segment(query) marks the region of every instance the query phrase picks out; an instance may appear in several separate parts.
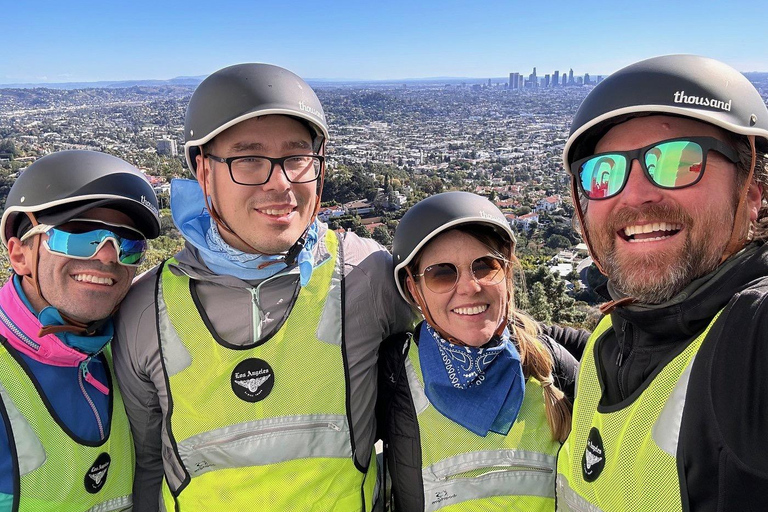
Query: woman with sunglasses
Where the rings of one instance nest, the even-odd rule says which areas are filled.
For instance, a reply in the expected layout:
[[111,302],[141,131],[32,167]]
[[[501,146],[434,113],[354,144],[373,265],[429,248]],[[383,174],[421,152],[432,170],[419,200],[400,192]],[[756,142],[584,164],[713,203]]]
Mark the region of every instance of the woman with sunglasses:
[[541,511],[554,510],[555,457],[570,428],[571,405],[561,388],[572,387],[577,363],[566,350],[541,333],[535,321],[513,307],[514,236],[504,215],[488,199],[466,192],[449,192],[429,197],[412,207],[400,221],[393,243],[396,282],[402,296],[419,310],[424,319],[412,333],[389,340],[382,346],[380,380],[382,422],[385,430],[387,466],[391,472],[395,511],[404,512],[431,510],[498,510]]

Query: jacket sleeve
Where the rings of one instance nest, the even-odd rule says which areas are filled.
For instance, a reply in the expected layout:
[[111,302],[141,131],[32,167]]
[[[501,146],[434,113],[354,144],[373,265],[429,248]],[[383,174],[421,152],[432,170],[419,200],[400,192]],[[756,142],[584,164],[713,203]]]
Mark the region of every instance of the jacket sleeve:
[[564,327],[557,325],[549,325],[539,324],[543,333],[565,348],[578,362],[581,358],[588,339],[591,333],[583,329],[575,329],[571,327]]
[[115,338],[112,342],[115,370],[133,435],[136,457],[136,469],[133,491],[134,510],[145,512],[157,511],[159,507],[160,490],[164,473],[161,451],[162,446],[161,435],[162,414],[159,402],[158,391],[152,376],[163,376],[158,341],[154,287],[156,275],[151,273],[135,284],[122,304],[116,319]]

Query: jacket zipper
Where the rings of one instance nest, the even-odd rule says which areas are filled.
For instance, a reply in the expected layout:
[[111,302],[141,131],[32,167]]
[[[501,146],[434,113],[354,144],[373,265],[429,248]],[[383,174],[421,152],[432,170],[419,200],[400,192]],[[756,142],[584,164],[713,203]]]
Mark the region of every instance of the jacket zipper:
[[[100,440],[104,440],[105,436],[104,431],[104,427],[97,408],[86,390],[83,382],[84,380],[88,382],[101,392],[104,392],[103,389],[107,391],[105,394],[108,394],[108,390],[105,386],[96,380],[89,372],[87,366],[93,356],[87,358],[79,364],[78,381],[81,391],[92,411],[96,420],[100,436]],[[94,385],[94,382],[98,382],[99,386]]]
[[5,326],[9,328],[17,338],[34,350],[38,352],[40,345],[34,341],[29,337],[19,328],[13,322],[2,308],[0,308],[0,318]]
[[258,287],[250,288],[252,308],[253,339],[254,343],[258,341],[261,337],[261,317],[259,304],[258,297]]
[[316,429],[320,428],[333,430],[337,432],[341,432],[341,427],[335,423],[326,421],[324,422],[313,422],[288,426],[278,426],[258,429],[233,435],[223,439],[217,439],[199,444],[192,447],[195,450],[219,445],[237,441],[258,435],[282,432]]

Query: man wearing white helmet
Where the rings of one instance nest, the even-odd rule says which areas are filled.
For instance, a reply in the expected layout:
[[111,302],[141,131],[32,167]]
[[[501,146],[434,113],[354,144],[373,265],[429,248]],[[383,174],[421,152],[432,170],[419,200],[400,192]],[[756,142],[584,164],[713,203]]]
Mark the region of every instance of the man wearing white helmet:
[[179,510],[372,510],[378,494],[376,461],[372,456],[375,434],[376,362],[380,340],[409,326],[414,316],[391,282],[392,259],[382,246],[352,234],[338,236],[316,219],[325,171],[324,147],[329,134],[322,106],[309,85],[288,70],[267,64],[241,64],[217,71],[202,82],[190,100],[185,121],[186,159],[198,181],[174,180],[171,193],[172,215],[187,244],[181,252],[137,283],[129,295],[119,320],[116,365],[135,439],[138,467],[133,497],[139,510]]
[[768,168],[768,109],[754,86],[736,70],[716,60],[690,55],[672,55],[640,61],[610,75],[589,94],[577,111],[564,152],[565,165],[572,178],[572,191],[583,234],[595,262],[609,280],[601,293],[610,301],[601,308],[607,313],[585,347],[578,378],[572,430],[558,457],[557,510],[624,511],[707,511],[764,510],[768,503],[768,380],[762,377],[768,367],[768,340],[764,328],[768,321],[768,228]]
[[0,511],[121,511],[130,509],[134,459],[128,422],[118,388],[114,384],[110,343],[114,331],[111,317],[128,290],[147,247],[147,240],[159,234],[157,202],[151,185],[137,169],[119,158],[92,151],[61,151],[36,160],[15,181],[6,200],[0,231],[14,274],[0,289]]

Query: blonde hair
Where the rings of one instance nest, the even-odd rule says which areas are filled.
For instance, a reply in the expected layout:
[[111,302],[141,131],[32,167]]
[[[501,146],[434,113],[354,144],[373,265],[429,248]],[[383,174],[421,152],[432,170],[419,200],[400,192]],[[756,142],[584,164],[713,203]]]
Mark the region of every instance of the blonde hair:
[[[554,384],[553,373],[554,363],[551,352],[539,338],[541,332],[537,322],[531,317],[514,307],[514,272],[506,271],[507,289],[507,323],[512,333],[512,339],[519,353],[525,378],[532,377],[541,383],[548,424],[554,440],[564,442],[571,430],[572,405],[562,391]],[[508,262],[508,270],[519,271],[520,265],[514,253],[514,245],[505,242],[493,228],[475,224],[469,226],[458,226],[448,231],[458,231],[471,236],[493,251]],[[413,259],[408,267],[417,274],[421,255],[421,250]],[[414,297],[410,297],[413,303],[417,303]]]

